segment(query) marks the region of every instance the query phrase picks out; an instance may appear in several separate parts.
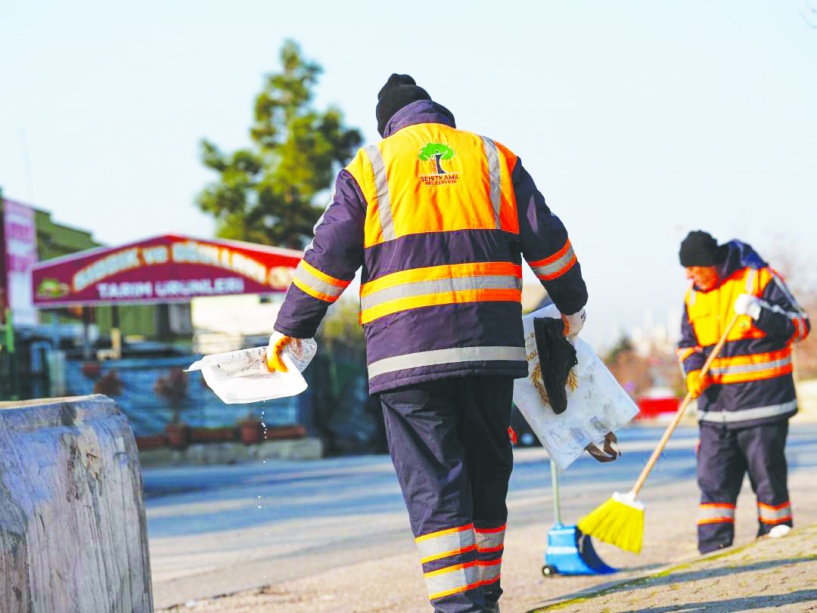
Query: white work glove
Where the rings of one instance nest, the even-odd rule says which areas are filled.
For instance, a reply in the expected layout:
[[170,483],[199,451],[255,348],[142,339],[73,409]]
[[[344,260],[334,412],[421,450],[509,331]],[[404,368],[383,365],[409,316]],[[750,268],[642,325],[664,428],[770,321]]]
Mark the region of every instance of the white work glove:
[[756,321],[760,316],[761,310],[760,300],[754,295],[743,293],[736,298],[734,305],[734,311],[739,315],[747,315]]
[[583,327],[586,317],[586,313],[584,307],[581,310],[574,314],[561,316],[564,323],[564,335],[569,339],[574,339],[579,333]]
[[288,372],[288,368],[283,362],[281,355],[282,351],[294,340],[292,337],[286,336],[276,331],[270,337],[269,343],[266,354],[267,368],[272,372]]

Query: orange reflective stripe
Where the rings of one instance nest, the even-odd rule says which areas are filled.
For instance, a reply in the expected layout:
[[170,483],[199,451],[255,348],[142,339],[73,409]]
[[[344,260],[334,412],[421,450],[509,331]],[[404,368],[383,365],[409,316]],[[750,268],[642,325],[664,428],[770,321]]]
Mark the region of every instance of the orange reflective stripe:
[[697,352],[701,351],[701,347],[691,347],[689,348],[679,348],[676,352],[679,362],[683,363],[686,359]]
[[437,570],[424,573],[424,576],[429,594],[429,599],[434,600],[479,587],[478,570],[477,560],[465,563],[454,565]]
[[791,357],[791,348],[787,348],[778,351],[752,355],[721,358],[715,359],[710,370],[710,377],[713,383],[722,384],[738,383],[768,379],[793,373],[793,363]]
[[479,577],[479,585],[488,585],[499,580],[501,571],[502,559],[500,559],[489,561],[483,561],[481,559],[478,563]]
[[298,264],[311,274],[327,284],[335,286],[344,289],[351,283],[351,280],[348,281],[335,278],[319,270],[310,264],[305,260],[300,260],[302,261]]
[[777,351],[745,355],[715,358],[711,365],[711,370],[720,369],[724,369],[739,366],[761,364],[769,363],[790,358],[791,352],[791,348],[785,348]]
[[734,518],[723,517],[721,518],[705,519],[701,519],[697,521],[697,525],[703,525],[721,523],[734,523]]
[[334,296],[325,294],[317,291],[308,286],[297,279],[293,279],[293,285],[297,286],[300,289],[305,293],[313,297],[323,301],[333,303],[338,299],[338,296]]
[[765,380],[790,374],[793,372],[793,362],[785,366],[765,369],[746,373],[724,374],[711,374],[710,377],[713,384],[731,384],[742,383]]
[[790,502],[786,502],[778,505],[769,505],[758,501],[758,507],[762,509],[773,511],[778,511],[790,507]]
[[724,503],[704,503],[699,505],[698,510],[698,515],[697,524],[701,525],[717,523],[734,523],[735,512],[736,508],[734,504]]
[[305,260],[301,260],[295,272],[292,283],[303,291],[311,296],[324,301],[332,303],[338,299],[344,290],[351,282],[335,278],[319,270],[310,264]]
[[538,261],[530,262],[530,266],[537,277],[543,280],[551,280],[559,277],[566,273],[575,263],[577,259],[569,239],[568,238],[562,248],[554,254]]
[[449,550],[421,558],[421,564],[423,564],[443,558],[465,553],[476,550],[477,548],[476,544],[470,546],[459,548]]
[[426,579],[441,576],[455,571],[473,567],[477,566],[478,562],[476,560],[469,562],[450,566],[423,574]]
[[477,550],[473,528],[473,523],[468,525],[447,529],[427,534],[414,539],[423,564],[432,561],[466,552]]
[[409,283],[470,276],[504,275],[513,276],[522,279],[522,267],[509,262],[487,262],[483,263],[472,263],[445,265],[412,269],[389,274],[361,285],[360,296],[365,297],[381,290]]
[[420,543],[439,538],[470,531],[474,529],[473,523],[466,525],[450,528],[419,536],[415,538],[415,543],[419,544]]
[[466,290],[455,292],[447,292],[402,298],[381,304],[361,312],[360,323],[365,324],[390,314],[411,309],[449,304],[458,304],[472,302],[493,302],[500,301],[521,302],[521,289],[485,289],[483,290]]
[[758,517],[760,522],[769,525],[777,524],[792,520],[792,512],[790,502],[786,502],[779,505],[772,506],[764,503],[758,502]]
[[475,528],[476,539],[479,553],[492,553],[503,549],[506,525],[504,525],[494,528]]

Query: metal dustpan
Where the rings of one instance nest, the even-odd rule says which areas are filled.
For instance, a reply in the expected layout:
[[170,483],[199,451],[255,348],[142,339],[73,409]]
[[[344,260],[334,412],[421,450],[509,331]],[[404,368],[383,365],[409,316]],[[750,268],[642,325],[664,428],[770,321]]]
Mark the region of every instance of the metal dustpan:
[[604,563],[595,551],[590,536],[584,534],[574,525],[563,525],[561,519],[560,500],[557,469],[555,462],[550,461],[555,524],[548,532],[548,544],[545,551],[544,564],[542,570],[543,576],[550,577],[557,574],[568,575],[589,575],[610,574],[618,571]]

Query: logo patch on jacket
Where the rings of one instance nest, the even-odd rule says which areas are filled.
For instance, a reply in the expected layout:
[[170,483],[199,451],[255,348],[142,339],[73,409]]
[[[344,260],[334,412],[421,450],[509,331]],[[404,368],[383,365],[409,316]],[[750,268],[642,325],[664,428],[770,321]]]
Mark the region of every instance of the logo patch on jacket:
[[440,162],[452,159],[455,155],[455,151],[447,145],[440,143],[427,143],[420,151],[418,157],[422,162],[432,162],[435,174],[424,174],[419,177],[422,183],[428,186],[432,186],[457,183],[460,174],[456,172],[447,172]]

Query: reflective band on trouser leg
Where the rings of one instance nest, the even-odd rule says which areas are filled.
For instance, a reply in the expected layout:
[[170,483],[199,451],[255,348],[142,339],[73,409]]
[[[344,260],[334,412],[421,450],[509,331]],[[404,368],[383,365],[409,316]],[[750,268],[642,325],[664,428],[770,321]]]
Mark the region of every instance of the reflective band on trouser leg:
[[340,296],[345,289],[351,282],[335,278],[322,272],[305,261],[307,260],[301,260],[295,272],[293,283],[300,289],[312,297],[331,303],[335,302]]
[[500,573],[504,548],[505,525],[497,528],[475,528],[479,562],[479,583],[482,585],[488,585],[494,583],[500,579]]
[[422,565],[430,601],[479,587],[476,543],[473,524],[444,530],[420,536],[415,539]]
[[531,268],[538,278],[545,281],[555,279],[566,273],[573,265],[576,261],[576,257],[569,239],[568,239],[563,247],[556,253],[544,259],[532,262],[529,262]]
[[792,520],[792,512],[790,502],[786,502],[782,504],[774,506],[758,502],[758,518],[761,523],[769,525],[774,525],[786,522]]
[[375,144],[365,148],[365,150],[371,162],[374,173],[378,204],[378,211],[383,239],[385,241],[390,241],[395,239],[395,235],[387,176],[385,166],[379,150]]
[[494,142],[490,139],[486,137],[482,137],[488,164],[490,187],[490,197],[495,219],[496,229],[501,229],[500,213],[501,201],[501,175],[498,151]]
[[725,523],[734,524],[735,512],[736,508],[734,504],[724,503],[700,503],[698,510],[697,524],[700,526],[708,524]]

